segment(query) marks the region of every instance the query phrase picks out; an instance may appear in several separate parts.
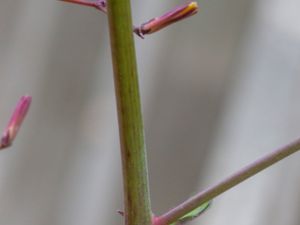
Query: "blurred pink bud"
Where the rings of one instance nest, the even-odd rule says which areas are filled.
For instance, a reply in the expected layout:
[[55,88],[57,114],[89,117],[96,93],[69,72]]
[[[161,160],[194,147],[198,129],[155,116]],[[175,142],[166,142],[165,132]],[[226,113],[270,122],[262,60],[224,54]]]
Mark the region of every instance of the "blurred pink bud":
[[159,17],[154,18],[143,24],[139,27],[134,28],[134,32],[139,36],[143,38],[145,34],[150,34],[155,32],[169,25],[178,21],[189,17],[197,13],[198,9],[198,7],[197,2],[191,2],[184,4],[186,5],[179,6],[172,10]]
[[17,104],[15,109],[7,126],[1,138],[0,145],[0,149],[2,149],[10,146],[15,138],[22,123],[27,113],[31,103],[31,99],[33,99],[29,96],[22,96]]
[[59,0],[61,1],[73,3],[87,6],[93,7],[105,13],[107,12],[107,7],[106,0],[94,0],[96,1],[88,0]]

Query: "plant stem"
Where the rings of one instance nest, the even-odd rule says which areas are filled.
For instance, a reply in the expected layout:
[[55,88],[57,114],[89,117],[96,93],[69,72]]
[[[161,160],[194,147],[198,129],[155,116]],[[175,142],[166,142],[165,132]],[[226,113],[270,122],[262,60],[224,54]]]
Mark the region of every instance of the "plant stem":
[[110,36],[114,76],[117,105],[121,149],[124,191],[125,221],[125,225],[151,225],[151,214],[148,181],[147,167],[143,125],[139,92],[138,83],[138,78],[135,51],[132,29],[132,24],[130,4],[130,0],[108,0],[108,15],[110,32]]
[[270,153],[262,157],[250,164],[246,166],[230,176],[218,183],[201,192],[190,198],[176,207],[172,209],[168,212],[160,216],[155,218],[155,225],[165,225],[170,224],[176,221],[183,216],[192,210],[198,207],[204,203],[212,199],[238,184],[270,166],[275,163],[296,152],[300,150],[300,139],[297,140]]

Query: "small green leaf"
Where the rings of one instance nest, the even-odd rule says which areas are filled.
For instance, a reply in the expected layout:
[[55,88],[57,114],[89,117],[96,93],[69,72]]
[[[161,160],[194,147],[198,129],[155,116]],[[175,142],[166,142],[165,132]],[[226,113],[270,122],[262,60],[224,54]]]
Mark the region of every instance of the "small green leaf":
[[180,225],[190,221],[196,218],[206,211],[210,206],[212,202],[213,201],[208,201],[197,208],[191,211],[179,219],[175,222],[170,225]]

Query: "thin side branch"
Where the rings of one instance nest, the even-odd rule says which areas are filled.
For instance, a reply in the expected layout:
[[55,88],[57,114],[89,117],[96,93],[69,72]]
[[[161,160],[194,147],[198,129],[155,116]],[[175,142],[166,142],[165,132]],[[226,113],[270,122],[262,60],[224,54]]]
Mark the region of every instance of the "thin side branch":
[[250,164],[246,166],[230,176],[218,183],[195,195],[163,215],[156,217],[155,225],[166,225],[171,224],[192,210],[198,207],[208,201],[211,200],[229,189],[237,185],[243,181],[249,178],[279,161],[300,150],[300,139],[297,140],[270,153],[262,157]]

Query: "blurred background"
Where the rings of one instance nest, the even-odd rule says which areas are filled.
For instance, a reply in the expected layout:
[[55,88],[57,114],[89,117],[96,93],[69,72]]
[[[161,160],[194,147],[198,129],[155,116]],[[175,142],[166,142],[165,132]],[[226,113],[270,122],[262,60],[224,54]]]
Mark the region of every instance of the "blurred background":
[[[157,214],[161,214],[195,193],[211,185],[262,155],[295,139],[300,136],[300,12],[300,0],[271,0],[257,1],[235,0],[199,0],[200,12],[191,18],[165,29],[142,40],[136,37],[136,44],[148,155],[153,210]],[[28,116],[13,146],[0,153],[0,225],[76,225],[123,224],[123,220],[115,211],[122,208],[122,183],[119,150],[118,130],[106,16],[96,10],[53,0],[46,1],[29,0],[25,1],[0,1],[0,126],[4,128],[19,97],[25,94],[33,95],[33,103]],[[210,210],[192,224],[215,225],[258,225],[262,224],[283,225],[300,225],[299,209],[300,205],[300,155],[296,154],[216,198]],[[155,16],[160,15],[183,1],[134,1],[132,3],[134,23],[140,24]]]

